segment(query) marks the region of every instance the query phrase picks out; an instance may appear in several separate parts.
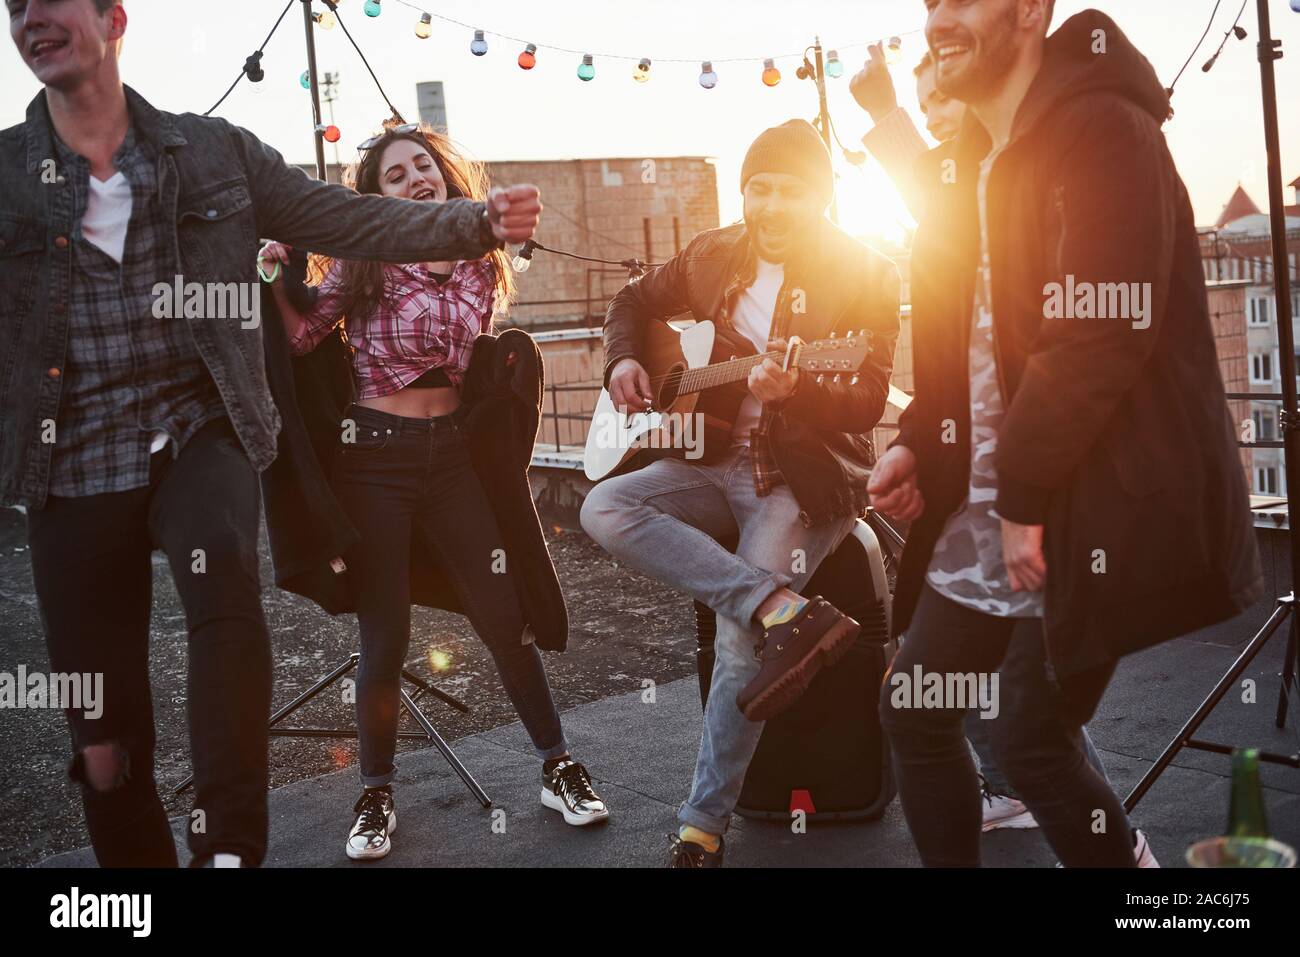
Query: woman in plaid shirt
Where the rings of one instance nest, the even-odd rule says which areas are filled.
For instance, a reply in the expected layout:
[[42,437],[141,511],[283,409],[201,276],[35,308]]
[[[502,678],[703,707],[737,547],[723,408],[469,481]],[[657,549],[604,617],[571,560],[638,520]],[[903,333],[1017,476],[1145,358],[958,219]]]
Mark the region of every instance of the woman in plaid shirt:
[[[316,259],[317,297],[308,312],[296,310],[280,280],[273,287],[293,353],[301,356],[315,348],[340,325],[350,347],[357,400],[344,418],[333,486],[362,541],[344,558],[356,582],[361,648],[356,693],[363,789],[345,850],[352,859],[377,859],[389,854],[396,821],[392,791],[401,673],[410,640],[410,555],[413,534],[420,537],[455,588],[478,635],[490,649],[505,687],[543,762],[542,803],[561,812],[568,824],[583,825],[607,819],[608,813],[583,766],[572,759],[537,648],[526,631],[495,516],[471,461],[462,432],[460,391],[477,335],[491,332],[494,310],[506,308],[514,290],[504,251],[496,250],[476,261],[397,264]],[[438,203],[457,196],[485,199],[488,186],[484,168],[460,155],[445,136],[414,124],[389,128],[359,146],[363,157],[349,175],[357,191]],[[272,242],[262,250],[261,260],[288,265],[288,248]]]

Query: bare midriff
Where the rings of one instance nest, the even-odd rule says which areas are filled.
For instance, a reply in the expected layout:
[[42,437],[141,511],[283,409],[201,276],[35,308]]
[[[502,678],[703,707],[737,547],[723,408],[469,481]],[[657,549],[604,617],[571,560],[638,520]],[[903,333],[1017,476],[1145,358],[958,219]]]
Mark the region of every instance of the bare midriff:
[[406,387],[394,393],[380,397],[359,400],[356,404],[395,415],[416,418],[429,418],[448,415],[460,406],[459,394],[455,388],[447,387],[426,388],[418,387]]

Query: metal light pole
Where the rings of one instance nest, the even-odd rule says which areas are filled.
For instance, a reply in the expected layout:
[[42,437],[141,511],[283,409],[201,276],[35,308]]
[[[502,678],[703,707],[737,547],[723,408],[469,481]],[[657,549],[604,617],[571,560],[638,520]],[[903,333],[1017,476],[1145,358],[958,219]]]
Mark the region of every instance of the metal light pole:
[[[827,102],[823,53],[819,37],[814,37],[814,61],[809,70],[805,54],[805,65],[796,72],[801,78],[805,76],[813,80],[817,88],[819,103],[819,117],[818,122],[819,132],[829,155],[834,155],[831,139],[831,128]],[[833,193],[829,213],[831,221],[838,225],[838,207]]]
[[316,50],[314,39],[314,25],[311,0],[301,0],[303,8],[311,99],[312,103],[316,160],[318,178],[324,182],[327,178],[327,170],[324,149],[324,141],[321,126],[321,103],[317,72]]

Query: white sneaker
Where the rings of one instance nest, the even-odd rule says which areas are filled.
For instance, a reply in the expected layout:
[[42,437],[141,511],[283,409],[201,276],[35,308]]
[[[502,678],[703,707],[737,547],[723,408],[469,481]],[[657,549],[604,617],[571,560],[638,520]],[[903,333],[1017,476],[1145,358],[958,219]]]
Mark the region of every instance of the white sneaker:
[[1152,851],[1145,833],[1139,829],[1133,829],[1133,835],[1134,853],[1138,868],[1160,868],[1161,866]]
[[347,856],[354,860],[372,860],[386,857],[391,851],[391,836],[395,831],[397,821],[394,800],[390,790],[366,789],[353,808],[358,817],[349,834],[346,849]]
[[983,809],[982,832],[988,832],[995,829],[1029,829],[1039,826],[1023,802],[1005,795],[996,794],[984,787],[981,792],[984,804]]
[[560,812],[568,825],[583,826],[608,820],[609,813],[605,803],[593,789],[589,774],[583,765],[570,759],[564,759],[549,774],[543,771],[543,786],[541,792],[541,801],[544,806]]

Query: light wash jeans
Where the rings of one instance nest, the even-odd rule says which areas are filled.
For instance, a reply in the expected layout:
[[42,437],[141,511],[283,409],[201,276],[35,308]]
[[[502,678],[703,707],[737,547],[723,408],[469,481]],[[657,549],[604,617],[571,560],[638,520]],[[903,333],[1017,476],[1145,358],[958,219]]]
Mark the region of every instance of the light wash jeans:
[[[807,529],[798,518],[800,509],[788,486],[779,486],[760,499],[755,493],[749,449],[738,445],[719,461],[704,465],[678,459],[663,459],[635,472],[604,481],[587,494],[580,520],[589,535],[620,561],[705,603],[718,614],[714,670],[691,793],[678,812],[681,822],[717,835],[726,830],[764,724],[746,719],[736,705],[736,697],[761,669],[754,651],[763,631],[753,616],[764,600],[779,587],[802,588],[822,561],[845,537],[854,523],[851,516]],[[717,537],[738,536],[740,542],[734,555],[718,544]]]

